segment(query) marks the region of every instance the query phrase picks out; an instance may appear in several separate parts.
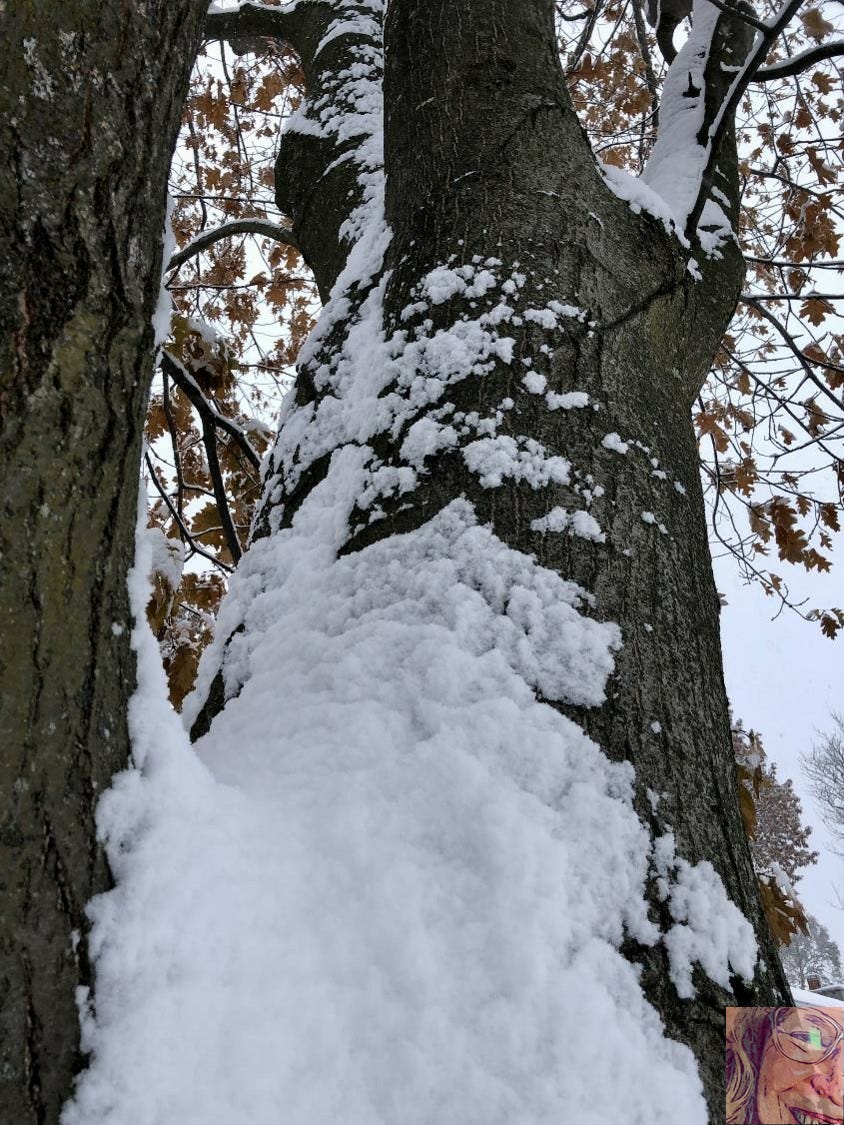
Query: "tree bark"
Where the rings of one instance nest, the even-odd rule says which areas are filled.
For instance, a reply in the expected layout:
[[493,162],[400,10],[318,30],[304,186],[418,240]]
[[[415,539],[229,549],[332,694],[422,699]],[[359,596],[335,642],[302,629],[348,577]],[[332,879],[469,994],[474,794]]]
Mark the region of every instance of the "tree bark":
[[192,63],[200,41],[205,0],[145,0],[105,5],[88,0],[32,0],[0,6],[0,152],[0,612],[0,1120],[18,1125],[55,1123],[79,1062],[76,988],[90,984],[84,908],[88,898],[110,885],[107,866],[95,835],[94,814],[98,793],[129,758],[125,703],[135,681],[125,577],[132,560],[142,428],[152,373],[153,316],[159,287],[167,177]]
[[[636,213],[606,185],[570,104],[555,43],[551,0],[390,0],[384,65],[386,216],[392,237],[381,274],[347,290],[348,321],[379,279],[386,279],[384,332],[435,333],[487,307],[476,293],[417,308],[420,280],[438,267],[497,261],[500,274],[522,277],[506,333],[515,340],[511,359],[491,357],[485,375],[449,385],[450,417],[481,418],[523,446],[528,439],[574,466],[570,481],[534,487],[524,480],[493,481],[473,469],[465,451],[480,431],[468,423],[457,443],[433,450],[412,489],[380,497],[378,519],[365,503],[352,513],[343,552],[360,551],[383,538],[418,528],[456,498],[464,496],[503,542],[595,595],[594,616],[619,624],[624,639],[604,704],[588,708],[547,700],[576,721],[612,758],[635,766],[637,811],[655,839],[673,832],[677,853],[692,864],[709,861],[756,934],[760,957],[752,983],[734,977],[729,991],[696,968],[694,999],[680,999],[671,981],[665,948],[626,941],[625,954],[642,966],[642,987],[672,1036],[689,1045],[697,1058],[713,1123],[723,1119],[724,1006],[790,1003],[789,990],[761,906],[739,810],[719,636],[719,604],[712,573],[691,408],[735,305],[745,270],[736,243],[727,239],[712,258],[694,244],[689,248],[648,213]],[[324,138],[282,151],[279,180],[300,244],[326,270],[319,286],[325,295],[340,272],[343,192],[335,192],[322,233],[309,229],[316,213],[307,186],[323,191],[321,173],[346,153]],[[333,450],[312,452],[306,436],[286,443],[284,426],[270,464],[256,536],[285,527],[328,471]],[[326,376],[342,347],[344,324],[336,322],[307,354],[285,417],[292,433],[301,433],[305,415],[335,390]],[[424,410],[370,439],[379,468],[406,469],[401,444]],[[535,524],[556,507],[596,520],[604,538],[537,531]],[[236,690],[220,668],[191,733],[200,736]],[[726,136],[717,179],[735,223],[738,191],[732,136]],[[655,877],[648,891],[652,917],[666,932],[672,919]],[[348,69],[354,39],[340,35],[332,41],[334,73]],[[588,408],[553,408],[545,394],[588,396]],[[302,35],[311,69],[322,26]],[[537,316],[551,301],[584,315]],[[336,3],[335,16],[375,6]],[[440,398],[426,412],[436,425],[443,421]],[[719,51],[736,43],[720,32]],[[713,56],[709,73],[721,75]]]
[[[714,1122],[723,1115],[724,1005],[789,1003],[788,988],[763,913],[738,807],[719,635],[719,604],[712,572],[691,407],[733,311],[744,272],[734,242],[714,261],[697,252],[704,276],[695,281],[681,246],[654,218],[633,212],[606,189],[571,108],[554,47],[551,4],[540,0],[521,5],[517,19],[506,0],[400,0],[389,8],[385,66],[387,218],[394,232],[387,308],[397,326],[417,278],[455,253],[462,262],[491,255],[518,264],[527,281],[519,296],[527,306],[542,307],[551,299],[586,308],[591,329],[576,324],[547,357],[538,350],[549,334],[528,324],[515,349],[555,392],[585,391],[598,410],[548,410],[515,381],[510,365],[451,393],[458,408],[491,415],[507,395],[516,401],[507,420],[553,452],[565,452],[583,482],[596,482],[605,490],[588,505],[607,542],[531,531],[531,523],[557,504],[570,511],[584,508],[583,489],[482,488],[455,455],[434,465],[418,493],[401,496],[402,511],[359,536],[354,547],[423,519],[458,494],[466,495],[503,541],[596,594],[599,617],[620,624],[624,641],[604,706],[568,711],[612,758],[630,760],[636,769],[637,811],[656,836],[673,830],[679,855],[713,863],[733,900],[755,926],[761,962],[752,988],[736,979],[731,996],[698,971],[694,1001],[680,1001],[670,983],[663,948],[630,946],[629,954],[644,965],[643,986],[672,1035],[690,1044],[698,1059]],[[623,456],[602,444],[607,433],[619,433],[629,450]],[[652,910],[667,929],[666,909],[652,889]],[[647,790],[665,794],[653,810]]]

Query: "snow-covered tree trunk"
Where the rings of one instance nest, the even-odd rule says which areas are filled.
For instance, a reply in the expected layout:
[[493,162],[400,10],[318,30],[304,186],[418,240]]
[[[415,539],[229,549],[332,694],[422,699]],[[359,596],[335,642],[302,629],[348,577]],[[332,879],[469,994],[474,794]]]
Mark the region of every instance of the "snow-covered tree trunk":
[[[315,760],[354,762],[349,801],[359,800],[359,776],[390,770],[406,755],[409,787],[431,744],[442,752],[435,769],[454,772],[453,820],[437,821],[441,854],[464,850],[455,863],[493,864],[495,829],[482,823],[475,834],[465,759],[518,799],[565,849],[558,900],[524,899],[560,960],[559,979],[546,982],[549,1010],[536,1010],[530,985],[508,997],[515,1012],[532,1011],[538,1038],[568,1001],[586,1026],[606,993],[618,989],[609,1024],[633,1012],[623,971],[613,987],[585,950],[602,941],[643,970],[637,983],[670,1037],[689,1045],[697,1061],[711,1121],[723,1117],[724,1006],[789,1003],[788,987],[763,914],[738,808],[714,587],[690,409],[739,295],[744,265],[728,226],[739,205],[734,151],[728,130],[698,234],[689,243],[681,228],[705,169],[704,137],[748,48],[740,26],[701,0],[694,34],[674,64],[662,110],[663,132],[644,184],[599,167],[572,110],[557,55],[550,0],[390,0],[381,85],[381,0],[295,5],[284,33],[302,55],[312,94],[282,145],[277,188],[328,301],[285,407],[253,539],[203,667],[191,717],[201,753],[220,764],[248,729],[248,716],[279,692],[277,727],[261,752],[292,762],[313,742]],[[670,1082],[624,1077],[623,1048],[602,1040],[610,1092],[625,1120],[670,1120]],[[541,1121],[568,1047],[552,1042],[524,1049],[522,1120]],[[482,898],[476,904],[481,972],[508,926]],[[449,1120],[468,1120],[441,1089]],[[648,1076],[661,1075],[659,1051],[651,1046]],[[512,919],[514,943],[524,937],[524,918]],[[478,1036],[479,1007],[462,1031]],[[382,87],[384,179],[379,173]]]
[[152,372],[153,317],[159,285],[167,176],[189,74],[202,31],[204,0],[139,0],[133,4],[40,0],[0,5],[0,378],[0,998],[0,1120],[18,1125],[54,1123],[78,1063],[78,1022],[74,991],[89,980],[84,907],[91,895],[109,885],[107,866],[95,839],[94,808],[98,793],[127,761],[126,699],[134,681],[134,659],[130,651],[126,575],[132,558],[142,425]]

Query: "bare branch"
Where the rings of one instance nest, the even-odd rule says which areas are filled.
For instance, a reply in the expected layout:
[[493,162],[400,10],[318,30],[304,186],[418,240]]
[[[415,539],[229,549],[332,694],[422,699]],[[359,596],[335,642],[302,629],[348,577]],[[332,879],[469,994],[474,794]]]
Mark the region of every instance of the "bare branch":
[[768,82],[794,76],[824,60],[844,55],[844,40],[834,40],[806,50],[792,57],[758,70],[751,81],[757,82]]
[[775,293],[749,292],[741,294],[741,300],[747,303],[752,303],[756,301],[803,301],[812,300],[839,301],[844,300],[844,293],[821,293],[813,290],[805,293]]
[[217,437],[214,423],[204,414],[201,418],[203,441],[217,508],[228,548],[236,566],[243,554],[228,504],[222,472],[217,452]]
[[200,416],[203,423],[207,421],[228,434],[236,441],[252,467],[256,472],[260,472],[260,459],[248,439],[243,429],[236,423],[222,414],[210,403],[193,377],[182,364],[167,352],[162,350],[160,360],[162,369],[185,394]]
[[234,9],[220,10],[212,7],[206,17],[204,30],[208,39],[249,41],[253,39],[268,38],[294,43],[298,22],[295,17],[295,9],[272,7],[259,3],[247,2]]
[[[798,361],[807,379],[827,398],[840,410],[842,406],[842,401],[836,397],[828,387],[824,385],[814,372],[811,365],[815,361],[811,361],[801,352],[790,333],[781,322],[754,298],[744,296],[740,299],[755,311],[775,328],[783,342],[789,349]],[[829,449],[823,450],[834,458],[835,456]],[[820,364],[825,367],[830,365]]]
[[177,270],[188,260],[204,251],[216,242],[226,238],[238,235],[251,234],[269,238],[298,250],[298,244],[293,231],[268,220],[259,218],[246,218],[232,221],[202,233],[189,242],[184,248],[172,256],[167,266],[168,271]]
[[216,504],[228,548],[235,565],[241,560],[242,551],[230,512],[217,451],[217,426],[234,437],[255,468],[259,467],[259,460],[240,427],[223,416],[210,404],[193,378],[181,364],[166,352],[162,351],[160,360],[162,368],[183,391],[200,415],[203,442]]
[[[635,32],[640,53],[644,66],[646,82],[651,101],[651,125],[655,129],[659,126],[659,88],[654,69],[650,50],[647,39],[642,10],[642,0],[633,0],[632,6]],[[641,123],[644,130],[645,121]]]
[[566,69],[566,74],[571,75],[579,65],[604,6],[604,0],[596,0],[593,9],[588,13],[588,17],[571,57],[567,60]]
[[193,552],[202,556],[227,573],[231,573],[233,569],[202,547],[198,545],[181,517],[175,508],[158,476],[148,451],[145,451],[144,456],[148,471],[155,487],[168,509],[171,516],[179,528],[182,540],[188,544]]

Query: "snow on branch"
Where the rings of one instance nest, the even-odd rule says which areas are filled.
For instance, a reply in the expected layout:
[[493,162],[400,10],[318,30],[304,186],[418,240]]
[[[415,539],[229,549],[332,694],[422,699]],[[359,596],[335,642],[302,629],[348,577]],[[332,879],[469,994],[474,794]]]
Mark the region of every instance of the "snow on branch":
[[754,42],[743,65],[739,69],[727,94],[709,130],[707,158],[694,204],[688,217],[687,234],[696,230],[710,191],[722,141],[733,120],[735,112],[745,91],[768,54],[774,42],[800,8],[802,0],[786,0],[774,17],[765,23],[765,29],[757,32]]
[[293,231],[268,220],[257,218],[247,218],[229,222],[200,234],[169,259],[167,271],[175,271],[191,258],[201,253],[220,240],[238,235],[251,234],[269,238],[297,249],[298,244]]
[[[712,204],[711,195],[724,138],[733,121],[737,106],[775,41],[799,9],[802,0],[787,0],[770,20],[763,23],[751,17],[739,5],[734,8],[721,0],[694,0],[692,32],[670,68],[665,83],[658,138],[641,179],[667,202],[676,222],[690,240],[699,236],[698,228],[705,206]],[[756,34],[748,49],[741,49],[741,25],[753,26]]]
[[707,0],[696,0],[693,10],[693,24],[691,34],[671,65],[666,76],[661,104],[658,135],[641,180],[666,202],[679,231],[683,230],[694,204],[706,163],[706,149],[700,140],[701,132],[705,130],[707,105],[705,76],[709,67],[710,55],[721,16],[719,9]]

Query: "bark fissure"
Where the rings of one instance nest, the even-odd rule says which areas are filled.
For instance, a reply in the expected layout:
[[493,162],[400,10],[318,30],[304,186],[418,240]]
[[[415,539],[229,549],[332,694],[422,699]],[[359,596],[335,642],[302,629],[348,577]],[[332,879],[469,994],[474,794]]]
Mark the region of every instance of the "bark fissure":
[[152,372],[152,315],[158,295],[168,168],[206,5],[198,0],[105,7],[87,0],[2,6],[0,28],[5,48],[0,62],[0,147],[8,157],[0,167],[0,670],[3,686],[0,738],[0,1119],[20,1125],[56,1122],[80,1061],[75,989],[90,984],[84,904],[111,882],[93,822],[97,797],[129,757],[125,702],[135,680],[125,579],[133,554],[141,431]]

